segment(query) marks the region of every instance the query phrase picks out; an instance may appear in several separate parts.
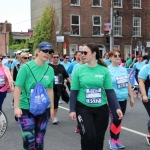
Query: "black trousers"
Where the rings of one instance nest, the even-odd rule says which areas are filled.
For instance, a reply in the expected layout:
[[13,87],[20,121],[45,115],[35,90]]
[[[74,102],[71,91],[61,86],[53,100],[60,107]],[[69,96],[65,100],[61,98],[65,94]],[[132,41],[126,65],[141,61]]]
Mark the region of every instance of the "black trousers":
[[76,108],[76,112],[78,124],[80,130],[81,140],[81,149],[84,150],[103,150],[103,145],[105,133],[108,125],[109,117],[109,112],[107,104],[100,107],[88,107],[79,102],[77,102]]

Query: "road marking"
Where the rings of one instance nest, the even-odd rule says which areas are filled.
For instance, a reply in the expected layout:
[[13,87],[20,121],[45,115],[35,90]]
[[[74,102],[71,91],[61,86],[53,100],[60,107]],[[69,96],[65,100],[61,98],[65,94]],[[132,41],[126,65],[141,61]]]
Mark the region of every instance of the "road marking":
[[[135,130],[130,129],[125,127],[122,127],[122,129],[136,134],[140,135],[145,137],[146,135],[146,134],[139,132]],[[61,106],[58,106],[61,108],[65,110],[69,111],[69,109]]]

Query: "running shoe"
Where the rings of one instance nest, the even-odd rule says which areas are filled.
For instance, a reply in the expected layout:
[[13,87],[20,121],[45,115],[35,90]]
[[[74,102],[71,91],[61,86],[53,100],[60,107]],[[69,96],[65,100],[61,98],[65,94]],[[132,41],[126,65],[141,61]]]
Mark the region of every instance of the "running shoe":
[[116,142],[117,141],[111,138],[109,141],[110,147],[111,150],[117,150]]
[[14,104],[15,103],[11,102],[11,107],[14,108]]
[[80,130],[78,126],[76,126],[75,132],[78,133],[80,132]]
[[55,116],[52,122],[53,124],[57,124],[58,122],[57,116],[56,118]]
[[119,139],[117,141],[116,139],[116,144],[117,148],[122,149],[126,148],[125,147]]
[[59,104],[62,104],[62,102],[63,101],[59,100]]
[[149,146],[150,144],[150,137],[149,133],[146,137],[146,139]]

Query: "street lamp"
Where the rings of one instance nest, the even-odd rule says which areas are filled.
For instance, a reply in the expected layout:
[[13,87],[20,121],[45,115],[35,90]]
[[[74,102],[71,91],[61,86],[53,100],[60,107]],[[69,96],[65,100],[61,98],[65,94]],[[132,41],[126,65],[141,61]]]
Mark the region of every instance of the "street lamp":
[[111,4],[110,15],[110,21],[111,25],[110,32],[110,49],[111,51],[114,47],[114,30],[113,32],[114,28],[113,30],[114,24],[114,0],[111,0]]

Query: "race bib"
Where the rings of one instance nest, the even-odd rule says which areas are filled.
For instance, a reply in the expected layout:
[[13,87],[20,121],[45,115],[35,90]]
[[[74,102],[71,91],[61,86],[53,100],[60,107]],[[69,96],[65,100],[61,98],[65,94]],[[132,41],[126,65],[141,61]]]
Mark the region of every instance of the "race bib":
[[0,76],[0,87],[4,86],[5,84],[5,77],[4,76]]
[[54,80],[55,84],[62,84],[62,81],[61,83],[58,77],[59,76],[54,76]]
[[127,76],[118,76],[117,78],[116,76],[117,87],[119,88],[123,88],[128,86],[128,80]]
[[101,88],[93,88],[95,89],[91,88],[93,89],[86,89],[86,103],[91,104],[100,104],[102,99],[101,94]]

